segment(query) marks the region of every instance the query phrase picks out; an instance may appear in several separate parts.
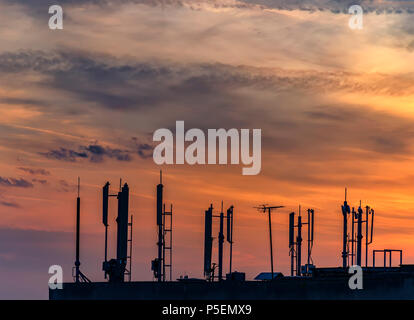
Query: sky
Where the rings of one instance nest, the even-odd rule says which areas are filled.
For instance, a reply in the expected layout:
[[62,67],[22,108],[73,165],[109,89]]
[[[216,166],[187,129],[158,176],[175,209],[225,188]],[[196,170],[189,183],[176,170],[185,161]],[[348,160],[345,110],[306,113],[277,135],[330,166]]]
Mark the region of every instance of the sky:
[[[233,266],[251,279],[261,272],[269,270],[268,218],[253,207],[263,204],[285,205],[273,218],[275,270],[289,274],[288,212],[315,208],[315,239],[313,258],[316,266],[339,266],[341,262],[341,206],[347,186],[350,205],[357,207],[360,201],[375,208],[374,242],[369,249],[404,249],[404,263],[414,263],[414,65],[414,2],[407,1],[261,0],[170,0],[56,1],[64,11],[64,30],[50,30],[48,26],[50,1],[0,0],[0,282],[0,299],[48,299],[49,265],[63,266],[65,281],[72,281],[75,249],[76,178],[81,178],[81,271],[94,281],[103,281],[104,229],[101,220],[101,187],[110,180],[112,191],[117,191],[120,178],[130,186],[130,213],[134,214],[133,281],[152,280],[151,261],[156,256],[155,189],[162,168],[166,205],[173,204],[174,224],[174,280],[182,275],[203,277],[204,212],[211,203],[218,213],[222,204],[235,207]],[[257,176],[242,176],[242,165],[155,165],[152,156],[154,131],[160,128],[174,129],[177,120],[183,120],[186,128],[262,129],[262,170]],[[358,2],[364,10],[363,30],[354,30],[349,27],[348,7]],[[115,255],[115,207],[111,204],[109,257]],[[226,243],[224,271],[228,273],[228,247]],[[216,247],[218,230],[215,224],[213,231]]]

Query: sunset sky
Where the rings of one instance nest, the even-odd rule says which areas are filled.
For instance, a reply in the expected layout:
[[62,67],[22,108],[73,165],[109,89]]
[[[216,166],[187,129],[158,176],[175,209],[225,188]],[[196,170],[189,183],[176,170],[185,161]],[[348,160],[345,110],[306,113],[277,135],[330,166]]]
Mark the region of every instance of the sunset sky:
[[[103,281],[104,229],[101,220],[101,187],[110,180],[112,191],[117,191],[120,177],[130,185],[130,211],[134,216],[133,280],[152,280],[151,261],[156,256],[155,189],[162,168],[166,204],[174,204],[174,279],[182,275],[202,277],[203,263],[204,212],[212,202],[218,213],[222,199],[225,207],[235,206],[234,269],[245,272],[249,280],[269,268],[269,248],[266,216],[253,208],[262,203],[287,206],[273,216],[275,270],[289,274],[288,213],[301,208],[315,208],[315,241],[313,257],[316,266],[339,266],[341,262],[341,206],[347,186],[350,205],[370,204],[376,211],[373,249],[404,249],[404,264],[414,262],[414,1],[254,0],[126,0],[98,1],[62,0],[51,3],[45,0],[0,0],[0,298],[48,298],[48,266],[55,264],[63,266],[65,281],[72,281],[77,177],[81,178],[82,221],[81,271],[94,281]],[[186,128],[262,129],[262,170],[258,176],[242,176],[242,165],[156,165],[152,159],[153,132],[160,128],[175,129],[176,120],[184,120]],[[348,25],[348,7],[359,2],[365,10],[363,30],[352,30]],[[64,11],[64,30],[49,30],[49,4],[60,4]],[[115,256],[115,206],[110,213],[110,258]],[[226,245],[224,270],[228,273],[228,249]],[[212,235],[218,237],[216,224]]]

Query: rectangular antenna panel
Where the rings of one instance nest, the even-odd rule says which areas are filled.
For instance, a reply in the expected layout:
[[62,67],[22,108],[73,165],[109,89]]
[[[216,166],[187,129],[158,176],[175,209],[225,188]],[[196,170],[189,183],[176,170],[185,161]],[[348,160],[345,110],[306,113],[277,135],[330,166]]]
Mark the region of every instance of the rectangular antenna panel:
[[204,252],[204,273],[205,275],[210,273],[211,269],[212,246],[212,209],[210,208],[209,210],[205,211],[205,231]]
[[289,246],[293,246],[294,244],[294,221],[295,213],[293,212],[289,214]]
[[163,216],[162,218],[163,212],[163,186],[162,184],[158,184],[157,187],[157,225],[159,226],[163,224]]
[[108,207],[109,189],[109,182],[107,182],[103,188],[103,199],[102,214],[103,224],[106,226],[108,226]]

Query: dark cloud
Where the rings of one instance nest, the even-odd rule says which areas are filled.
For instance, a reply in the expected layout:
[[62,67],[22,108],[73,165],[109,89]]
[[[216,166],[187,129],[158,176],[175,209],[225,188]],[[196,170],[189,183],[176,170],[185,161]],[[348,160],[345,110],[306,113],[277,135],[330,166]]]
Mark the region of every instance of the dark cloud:
[[0,103],[3,104],[18,105],[35,106],[44,105],[44,101],[37,100],[31,99],[12,98],[9,97],[7,98],[0,98]]
[[153,148],[154,147],[148,144],[140,144],[138,147],[138,151],[137,151],[140,157],[144,158],[148,158],[152,157]]
[[124,149],[114,148],[109,147],[98,144],[92,144],[85,146],[78,146],[77,151],[72,149],[63,148],[63,147],[55,150],[51,150],[47,152],[39,153],[42,155],[50,159],[53,159],[65,161],[74,162],[81,159],[89,159],[89,161],[97,163],[104,161],[106,158],[113,159],[118,161],[127,162],[132,161],[133,157],[133,154],[138,154],[141,158],[145,159],[150,157],[149,152],[152,156],[152,146],[145,144],[137,143],[135,140],[136,144],[137,151]]
[[43,83],[49,87],[71,92],[85,101],[94,103],[107,108],[121,110],[137,108],[144,106],[148,107],[163,98],[154,94],[156,90],[150,86],[160,87],[163,77],[172,76],[172,70],[162,67],[153,66],[145,64],[125,65],[112,65],[94,58],[70,52],[50,53],[35,51],[27,51],[16,53],[5,53],[0,55],[0,72],[7,73],[18,73],[32,70],[38,72],[49,74],[51,78],[50,82]]
[[33,184],[30,182],[22,178],[8,178],[0,177],[0,186],[9,187],[29,188],[33,188]]
[[[366,106],[348,105],[319,106],[319,96],[336,92],[397,96],[411,95],[414,90],[413,74],[394,75],[372,74],[368,77],[348,72],[324,72],[258,68],[217,64],[204,64],[132,63],[108,57],[94,57],[69,51],[50,54],[30,52],[0,54],[0,70],[11,72],[22,72],[32,70],[49,74],[51,79],[46,85],[77,95],[82,100],[99,102],[99,108],[122,111],[131,114],[131,118],[141,114],[150,113],[155,128],[165,127],[173,129],[176,120],[184,120],[186,128],[262,128],[265,149],[290,154],[300,153],[327,158],[341,155],[338,151],[346,148],[362,150],[384,156],[404,156],[410,154],[413,141],[413,125],[410,120],[377,111],[371,111]],[[119,161],[130,161],[135,154],[145,159],[152,157],[151,143],[134,141],[135,146],[123,149],[104,146],[97,143],[73,148],[59,148],[42,154],[49,158],[67,161],[86,159],[96,163],[110,158]],[[109,94],[112,99],[105,99]],[[126,100],[132,102],[124,104]]]
[[32,175],[42,175],[46,176],[50,175],[50,172],[44,169],[40,168],[35,168],[19,167],[18,169],[28,173]]
[[153,150],[154,146],[150,144],[146,143],[140,143],[137,137],[133,137],[132,139],[135,144],[137,150],[137,154],[143,159],[151,158],[153,153]]
[[113,158],[119,161],[131,161],[132,159],[130,155],[130,152],[126,150],[114,149],[108,147],[104,147],[100,145],[96,144],[92,145],[90,145],[86,147],[82,147],[90,154],[90,161],[95,162],[102,162],[104,157]]
[[[27,51],[15,53],[0,53],[0,73],[19,73],[33,71],[49,75],[49,80],[42,80],[42,85],[77,96],[81,102],[112,110],[138,112],[163,108],[168,108],[173,104],[188,112],[197,112],[201,108],[221,108],[234,104],[240,98],[236,96],[241,89],[270,90],[277,92],[286,92],[290,90],[305,90],[309,92],[322,92],[343,91],[363,93],[395,95],[410,95],[414,89],[413,75],[376,75],[364,82],[358,79],[358,74],[339,72],[291,71],[276,68],[272,69],[256,68],[218,64],[203,64],[171,65],[167,63],[129,63],[109,57],[97,57],[68,51],[64,52],[47,53],[39,51]],[[71,159],[83,156],[74,154],[70,156],[70,150],[59,150],[50,157]],[[73,110],[67,110],[68,114]]]
[[61,148],[54,150],[49,151],[44,153],[39,153],[42,155],[46,157],[46,158],[60,160],[72,162],[74,162],[79,158],[88,158],[88,157],[87,153],[83,152],[78,152],[70,149],[62,148],[61,146]]
[[283,10],[299,10],[311,12],[322,11],[329,11],[336,14],[348,14],[349,8],[353,5],[359,5],[363,8],[365,12],[373,12],[377,14],[387,14],[394,13],[399,14],[405,12],[410,13],[414,13],[414,4],[410,1],[399,1],[363,0],[240,0],[240,2],[244,3],[261,5],[267,8],[273,8]]
[[20,208],[20,205],[14,202],[4,201],[5,200],[0,200],[0,205],[13,208]]
[[[239,9],[255,7],[268,8],[272,8],[284,10],[299,10],[311,12],[320,11],[329,11],[336,14],[342,13],[348,15],[348,8],[352,5],[361,5],[366,12],[374,12],[377,14],[404,13],[402,12],[414,13],[414,7],[410,0],[405,1],[391,0],[387,1],[375,0],[241,0],[232,2],[216,0],[111,0],[61,0],[58,4],[64,7],[74,7],[82,5],[94,5],[111,8],[127,4],[142,4],[150,6],[175,7],[181,7],[187,4],[191,9],[198,10],[202,9],[204,4],[208,4],[217,8],[239,8]],[[4,0],[3,1],[16,4],[20,4],[30,9],[29,14],[36,15],[43,17],[48,17],[48,7],[52,4],[48,0]]]

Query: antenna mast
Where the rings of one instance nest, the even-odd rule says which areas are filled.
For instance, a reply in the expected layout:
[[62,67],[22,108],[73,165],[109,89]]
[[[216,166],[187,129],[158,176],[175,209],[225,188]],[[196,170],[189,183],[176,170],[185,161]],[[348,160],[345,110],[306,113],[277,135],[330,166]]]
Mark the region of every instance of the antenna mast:
[[[166,207],[163,201],[163,191],[162,176],[162,172],[160,169],[160,182],[156,188],[156,222],[158,229],[158,240],[157,244],[158,250],[158,257],[152,260],[151,270],[153,271],[154,275],[158,282],[166,281],[166,268],[169,268],[169,274],[170,282],[172,279],[172,212],[174,206],[170,205],[170,211],[166,211]],[[167,249],[169,252],[169,260],[167,263],[166,254]],[[167,226],[168,219],[170,224]],[[168,238],[165,236],[169,234]]]
[[233,237],[233,222],[234,206],[230,206],[227,210],[227,242],[231,243],[230,244],[230,248],[229,259],[230,259],[229,264],[229,271],[230,277],[232,274],[232,257]]
[[[131,222],[129,222],[129,188],[127,182],[122,187],[122,180],[120,180],[120,191],[116,194],[109,194],[109,181],[105,184],[102,190],[103,200],[102,214],[103,220],[102,220],[105,227],[105,259],[103,263],[103,269],[105,276],[105,280],[109,275],[109,282],[124,282],[126,274],[131,280],[131,268],[127,269],[128,261],[129,259],[129,266],[131,266],[132,234],[132,215],[131,218]],[[116,221],[117,223],[117,239],[116,258],[108,260],[107,255],[108,211],[109,197],[116,197],[118,201],[118,213]],[[131,238],[129,238],[128,229],[129,227],[130,229]],[[129,255],[128,253],[128,244],[130,247]]]
[[[349,254],[348,243],[348,233],[347,228],[348,224],[347,219],[348,221],[348,215],[351,213],[350,208],[347,202],[347,188],[345,188],[345,199],[343,205],[341,206],[343,217],[343,240],[342,261],[342,265],[344,269],[346,269],[348,264],[347,262]],[[353,248],[353,242],[352,244],[352,250]],[[353,223],[352,225],[352,230],[353,228]],[[353,238],[353,233],[352,236]],[[353,260],[353,255],[352,258]]]
[[77,205],[76,226],[76,250],[75,271],[75,276],[74,274],[75,282],[77,283],[82,282],[80,281],[87,282],[91,282],[80,270],[80,177],[78,177],[77,198]]
[[254,207],[259,211],[265,213],[267,212],[268,214],[269,233],[270,247],[270,256],[271,268],[271,272],[272,280],[274,277],[273,258],[273,250],[272,235],[271,218],[271,214],[272,210],[275,210],[280,208],[284,208],[284,206],[268,206],[264,204],[258,207]]

